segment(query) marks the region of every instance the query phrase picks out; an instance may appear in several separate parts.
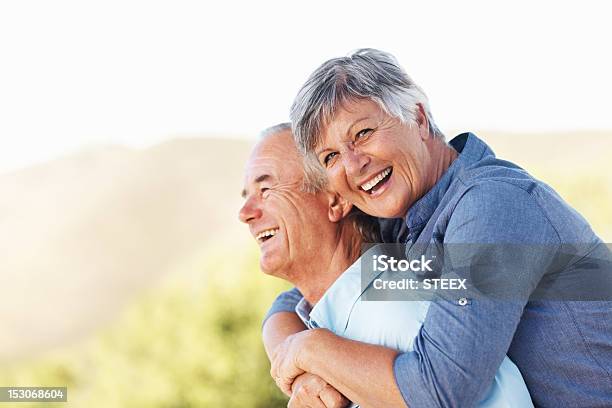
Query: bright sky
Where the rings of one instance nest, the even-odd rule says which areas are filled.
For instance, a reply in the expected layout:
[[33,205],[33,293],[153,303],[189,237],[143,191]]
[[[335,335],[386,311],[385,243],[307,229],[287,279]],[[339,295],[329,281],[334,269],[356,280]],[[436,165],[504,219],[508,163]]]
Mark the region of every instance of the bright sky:
[[16,168],[90,146],[111,143],[144,146],[172,136],[197,134],[253,136],[261,129],[286,119],[293,96],[311,71],[328,58],[343,55],[356,48],[373,47],[392,52],[430,98],[433,114],[441,129],[534,131],[590,129],[612,129],[611,102],[612,74],[610,7],[608,1],[417,1],[311,1],[306,2],[222,1],[43,1],[9,0],[0,2],[0,171]]

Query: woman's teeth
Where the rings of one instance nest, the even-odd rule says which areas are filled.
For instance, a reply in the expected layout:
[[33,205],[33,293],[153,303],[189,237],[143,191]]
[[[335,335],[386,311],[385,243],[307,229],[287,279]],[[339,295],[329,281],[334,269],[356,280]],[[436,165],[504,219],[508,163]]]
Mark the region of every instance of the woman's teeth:
[[257,234],[256,238],[258,241],[262,241],[266,239],[267,238],[274,236],[280,230],[277,228],[275,229],[271,229],[263,231],[258,234]]
[[388,168],[384,170],[375,177],[368,182],[360,186],[364,191],[368,191],[372,189],[374,187],[382,180],[391,172],[391,167]]

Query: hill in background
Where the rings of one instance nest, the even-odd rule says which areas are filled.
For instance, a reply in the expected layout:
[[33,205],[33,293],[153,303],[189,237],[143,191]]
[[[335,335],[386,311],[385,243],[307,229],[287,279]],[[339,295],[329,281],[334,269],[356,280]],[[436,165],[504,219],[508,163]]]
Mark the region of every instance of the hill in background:
[[207,245],[243,232],[237,220],[244,164],[251,145],[246,141],[196,138],[172,140],[141,151],[115,147],[84,152],[20,171],[0,176],[0,258],[2,262],[0,277],[0,314],[4,323],[0,335],[0,360],[52,345],[99,326],[139,290],[148,286]]

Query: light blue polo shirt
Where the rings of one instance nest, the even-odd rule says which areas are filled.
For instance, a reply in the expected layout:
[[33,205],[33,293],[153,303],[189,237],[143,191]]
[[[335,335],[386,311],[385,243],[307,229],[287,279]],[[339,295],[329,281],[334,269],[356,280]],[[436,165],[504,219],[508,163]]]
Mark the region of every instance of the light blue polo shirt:
[[[306,300],[302,298],[296,307],[296,312],[308,328],[325,328],[337,335],[357,341],[384,346],[406,352],[413,351],[413,343],[423,324],[431,301],[362,301],[361,270],[361,260],[359,259],[335,281],[312,310]],[[528,390],[521,374],[516,365],[506,356],[503,360],[485,397],[477,406],[481,408],[527,408],[533,406]],[[478,350],[474,350],[474,358],[478,359]],[[450,331],[447,336],[453,336]]]

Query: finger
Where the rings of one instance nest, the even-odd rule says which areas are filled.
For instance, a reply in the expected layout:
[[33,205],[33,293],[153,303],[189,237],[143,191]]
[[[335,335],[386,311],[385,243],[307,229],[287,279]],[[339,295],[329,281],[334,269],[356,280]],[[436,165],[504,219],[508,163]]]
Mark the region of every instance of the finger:
[[281,390],[284,393],[289,396],[293,395],[292,394],[291,387],[293,383],[293,379],[287,379],[280,377],[274,378],[277,385]]
[[294,393],[290,399],[288,404],[288,408],[326,408],[325,405],[318,396],[314,396],[310,394],[301,387],[297,392]]
[[283,383],[283,381],[281,377],[274,377],[273,379],[277,387],[286,395],[290,397],[291,397],[292,393],[291,391],[291,387],[290,386],[288,390],[287,388]]
[[347,407],[350,403],[350,401],[334,388],[328,384],[318,393],[320,398],[325,405],[326,408],[343,408]]
[[274,378],[278,377],[278,364],[277,359],[273,359],[271,363],[270,374],[272,378]]
[[280,390],[286,395],[290,397],[291,395],[291,389],[292,381],[287,385],[285,380],[283,380],[283,378],[279,376],[279,370],[275,364],[273,362],[270,372],[270,374],[275,383]]
[[275,380],[277,384],[282,391],[287,394],[291,394],[291,387],[296,377],[304,373],[304,371],[293,365],[289,362],[286,361],[278,365],[278,368]]
[[282,371],[280,359],[275,359],[272,363],[270,373],[277,386],[285,395],[290,396],[292,393],[291,388],[294,378],[287,378],[281,375],[281,371]]

